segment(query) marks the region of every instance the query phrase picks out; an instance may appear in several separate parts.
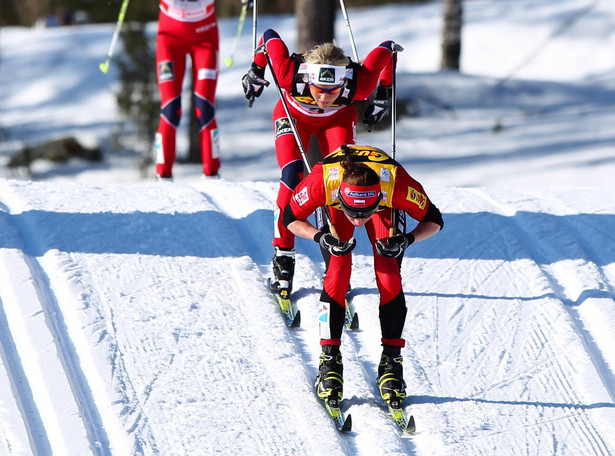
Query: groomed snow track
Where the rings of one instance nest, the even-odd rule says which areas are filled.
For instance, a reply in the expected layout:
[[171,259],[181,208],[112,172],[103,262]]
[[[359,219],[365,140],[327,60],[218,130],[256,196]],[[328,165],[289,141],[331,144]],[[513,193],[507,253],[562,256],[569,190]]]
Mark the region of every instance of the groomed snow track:
[[[7,245],[14,248],[0,248],[0,346],[7,385],[13,393],[15,404],[7,404],[13,427],[5,432],[27,436],[16,441],[28,441],[32,455],[87,455],[108,456],[115,454],[112,449],[126,449],[126,443],[122,437],[111,443],[107,430],[118,427],[117,419],[108,412],[109,404],[101,390],[104,386],[93,365],[89,345],[85,339],[73,302],[63,302],[68,293],[57,292],[67,286],[62,279],[53,284],[58,268],[54,252],[45,252],[30,225],[27,207],[21,208],[2,207],[0,214],[0,230]],[[27,449],[13,448],[7,445],[8,454],[22,454]],[[122,436],[121,432],[111,434]]]

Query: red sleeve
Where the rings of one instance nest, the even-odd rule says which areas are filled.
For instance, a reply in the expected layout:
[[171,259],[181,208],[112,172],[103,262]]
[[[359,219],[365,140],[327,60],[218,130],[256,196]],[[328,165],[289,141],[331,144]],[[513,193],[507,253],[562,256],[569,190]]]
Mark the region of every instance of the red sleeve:
[[[264,33],[259,43],[259,46],[265,43],[267,53],[272,63],[272,66],[280,87],[286,90],[291,90],[292,86],[295,63],[293,59],[289,57],[289,52],[287,47],[278,34],[278,33],[271,29],[267,29]],[[254,57],[254,62],[260,67],[267,67],[267,60],[265,54],[259,51]]]
[[357,90],[354,98],[357,100],[364,100],[372,93],[377,86],[379,81],[382,86],[391,86],[393,77],[392,52],[392,41],[385,41],[367,55],[358,71],[357,82]]
[[404,211],[414,219],[421,222],[425,217],[431,203],[421,184],[410,176],[404,168],[398,166],[395,182],[395,186],[393,200],[393,207]]
[[[294,190],[290,201],[289,206],[296,220],[307,219],[317,208],[326,204],[325,190],[324,185],[322,163],[317,163],[310,173]],[[284,221],[286,225],[287,214],[285,214]]]

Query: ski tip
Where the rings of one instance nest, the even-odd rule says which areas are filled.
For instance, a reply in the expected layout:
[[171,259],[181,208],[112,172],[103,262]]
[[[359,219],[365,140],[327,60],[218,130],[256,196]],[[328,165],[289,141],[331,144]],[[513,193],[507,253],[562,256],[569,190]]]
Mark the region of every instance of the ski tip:
[[298,310],[295,315],[295,317],[292,322],[290,326],[290,327],[295,328],[296,328],[300,327],[301,321],[301,314],[299,310]]
[[409,417],[408,424],[406,430],[406,432],[410,434],[414,434],[416,430],[416,427],[414,418],[412,415]]
[[344,424],[340,430],[343,432],[350,432],[352,429],[352,418],[350,414],[346,417]]
[[359,328],[359,318],[358,313],[355,313],[352,319],[352,321],[350,325],[350,329],[353,330],[358,330]]

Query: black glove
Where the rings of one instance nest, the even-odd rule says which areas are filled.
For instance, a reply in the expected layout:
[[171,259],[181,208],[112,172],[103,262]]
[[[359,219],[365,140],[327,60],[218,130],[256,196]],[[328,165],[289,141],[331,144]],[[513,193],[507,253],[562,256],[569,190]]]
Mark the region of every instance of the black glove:
[[371,132],[376,124],[380,122],[389,112],[392,104],[392,86],[378,86],[375,98],[368,105],[364,113],[363,122],[367,127],[369,132]]
[[269,82],[264,79],[265,68],[260,68],[253,62],[250,70],[243,76],[242,81],[243,90],[246,98],[249,100],[249,107],[252,107],[255,98],[260,96],[265,87],[269,85]]
[[377,253],[383,257],[392,258],[396,258],[403,254],[405,249],[414,242],[415,238],[413,234],[410,233],[406,234],[398,234],[383,240],[377,239],[375,245]]
[[322,248],[328,250],[332,255],[337,256],[341,256],[345,255],[349,253],[355,248],[356,244],[356,238],[351,238],[348,242],[344,242],[338,239],[330,233],[320,231],[315,234],[313,238],[315,242],[319,243]]
[[247,8],[251,8],[253,5],[253,0],[241,0],[241,2],[242,6],[246,5]]

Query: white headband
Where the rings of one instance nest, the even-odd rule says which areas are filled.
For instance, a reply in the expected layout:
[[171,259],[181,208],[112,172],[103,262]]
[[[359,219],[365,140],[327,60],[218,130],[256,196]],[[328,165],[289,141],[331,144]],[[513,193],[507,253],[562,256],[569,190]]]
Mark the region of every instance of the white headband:
[[325,85],[340,86],[345,82],[346,76],[346,67],[321,64],[308,63],[306,72],[308,76],[308,82],[320,85]]

